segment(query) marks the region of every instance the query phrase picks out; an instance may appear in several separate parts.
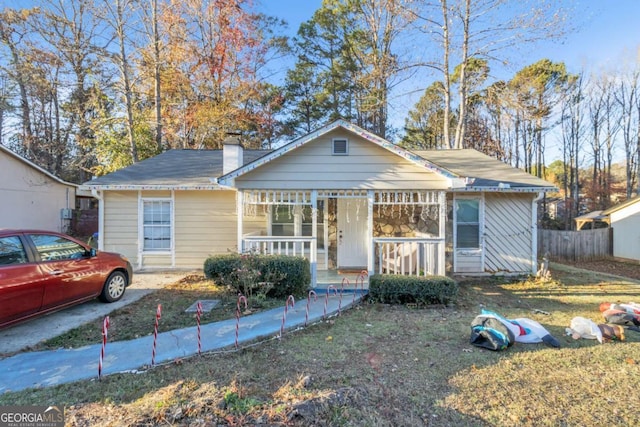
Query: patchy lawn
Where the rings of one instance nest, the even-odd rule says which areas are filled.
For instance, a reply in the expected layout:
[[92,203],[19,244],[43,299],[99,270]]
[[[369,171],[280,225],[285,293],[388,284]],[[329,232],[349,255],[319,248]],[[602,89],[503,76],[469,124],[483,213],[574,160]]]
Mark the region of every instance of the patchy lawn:
[[[573,316],[583,316],[602,323],[598,303],[640,301],[640,285],[601,277],[594,273],[559,268],[552,270],[554,281],[463,280],[459,302],[453,307],[434,306],[426,308],[365,304],[330,320],[284,336],[281,341],[271,341],[231,353],[222,353],[182,360],[135,375],[127,374],[109,376],[101,381],[87,381],[50,388],[0,395],[0,404],[66,404],[67,424],[81,426],[144,425],[214,426],[223,425],[364,426],[466,426],[499,425],[572,426],[637,425],[639,417],[637,397],[640,374],[640,333],[628,331],[626,341],[601,344],[590,340],[574,340],[563,333]],[[562,343],[562,349],[549,348],[542,344],[516,344],[505,352],[493,352],[469,346],[470,323],[483,307],[510,317],[528,317],[541,323]]]
[[[236,293],[207,279],[203,275],[193,274],[148,295],[135,302],[110,313],[109,341],[129,340],[154,333],[155,318],[158,305],[162,305],[162,313],[158,328],[158,332],[163,332],[196,325],[196,313],[184,311],[198,300],[219,300],[217,307],[209,312],[203,312],[200,319],[202,324],[233,318],[236,314],[238,298]],[[102,341],[102,319],[98,319],[38,345],[35,350],[66,348],[75,348],[98,343]],[[241,310],[244,316],[266,309],[283,306],[285,301],[268,298],[264,299],[248,298],[249,304],[247,308],[242,303]]]

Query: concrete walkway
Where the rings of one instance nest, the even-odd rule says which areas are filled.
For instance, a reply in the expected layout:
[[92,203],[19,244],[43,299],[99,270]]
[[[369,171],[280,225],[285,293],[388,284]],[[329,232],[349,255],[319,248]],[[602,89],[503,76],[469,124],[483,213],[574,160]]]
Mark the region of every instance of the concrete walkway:
[[[11,391],[18,391],[29,388],[50,386],[98,377],[98,365],[101,348],[100,344],[74,349],[21,353],[0,361],[0,393]],[[107,343],[103,362],[102,375],[124,372],[131,372],[151,365],[153,344],[153,336],[147,336],[133,340]],[[156,349],[155,363],[158,364],[197,354],[198,350],[196,326],[158,334]],[[284,308],[279,308],[239,318],[238,341],[239,347],[251,341],[277,336],[280,332],[283,320]],[[201,340],[202,352],[214,351],[234,347],[236,339],[236,319],[201,325]],[[310,324],[323,320],[326,302],[327,318],[358,303],[362,297],[361,293],[345,293],[341,296],[332,294],[328,297],[319,293],[317,301],[310,300],[308,322]],[[303,299],[287,309],[285,331],[301,327],[305,324],[307,301]]]

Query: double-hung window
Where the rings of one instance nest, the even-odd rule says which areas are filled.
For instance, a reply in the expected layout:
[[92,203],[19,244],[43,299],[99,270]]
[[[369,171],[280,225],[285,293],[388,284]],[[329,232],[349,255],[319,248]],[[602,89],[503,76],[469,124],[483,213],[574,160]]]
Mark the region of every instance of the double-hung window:
[[170,251],[172,247],[172,203],[170,199],[142,199],[143,217],[143,250],[149,252],[163,252]]
[[474,198],[457,198],[455,202],[456,249],[480,249],[480,199]]

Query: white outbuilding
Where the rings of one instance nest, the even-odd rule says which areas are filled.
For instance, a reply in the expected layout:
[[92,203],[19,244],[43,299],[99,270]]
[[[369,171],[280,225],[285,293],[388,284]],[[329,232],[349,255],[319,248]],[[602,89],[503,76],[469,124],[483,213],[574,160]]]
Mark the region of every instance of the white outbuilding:
[[617,258],[628,260],[640,261],[640,196],[636,196],[624,202],[614,206],[602,212],[603,215],[608,215],[610,224],[613,230],[613,256]]

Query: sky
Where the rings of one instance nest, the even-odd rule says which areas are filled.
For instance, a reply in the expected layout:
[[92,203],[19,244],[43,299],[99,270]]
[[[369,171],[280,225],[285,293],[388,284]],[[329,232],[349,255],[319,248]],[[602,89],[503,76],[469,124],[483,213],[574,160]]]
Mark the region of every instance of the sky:
[[[637,56],[640,45],[640,0],[574,0],[575,12],[571,18],[577,28],[560,43],[548,41],[537,46],[532,53],[530,64],[545,57],[555,61],[564,61],[571,70],[589,69],[599,66],[608,66],[632,54]],[[262,4],[261,9],[267,14],[281,18],[289,23],[289,35],[293,36],[301,23],[311,18],[315,10],[320,7],[322,0],[261,0]]]
[[[640,0],[572,0],[573,12],[570,18],[574,29],[565,36],[563,40],[545,40],[532,47],[513,60],[517,65],[502,78],[509,79],[521,68],[547,57],[554,62],[564,62],[571,73],[604,71],[618,68],[629,62],[640,62]],[[281,18],[289,23],[288,35],[294,36],[300,24],[309,19],[321,4],[323,0],[262,0],[261,9],[267,14]],[[395,110],[390,110],[390,120],[395,127],[402,128],[406,114],[418,100],[427,83],[416,91],[407,90],[402,103],[397,104]],[[551,134],[546,139],[546,159],[548,163],[561,157],[559,149],[559,136]],[[620,151],[616,157],[623,155]]]

